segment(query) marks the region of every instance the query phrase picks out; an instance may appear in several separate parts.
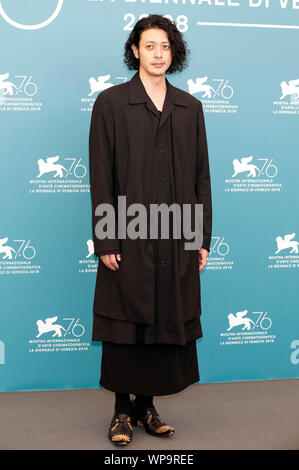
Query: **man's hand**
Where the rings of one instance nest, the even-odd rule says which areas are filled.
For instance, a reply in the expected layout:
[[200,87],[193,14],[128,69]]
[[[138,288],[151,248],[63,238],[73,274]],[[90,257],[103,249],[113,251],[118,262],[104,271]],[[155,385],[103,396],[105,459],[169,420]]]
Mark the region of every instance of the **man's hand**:
[[208,250],[204,249],[205,248],[201,248],[197,251],[199,251],[199,271],[202,271],[205,267],[207,262],[208,254],[209,254]]
[[104,255],[100,256],[100,258],[106,266],[110,269],[116,271],[118,268],[119,270],[119,265],[116,260],[121,261],[121,255],[119,254],[106,254],[108,255]]

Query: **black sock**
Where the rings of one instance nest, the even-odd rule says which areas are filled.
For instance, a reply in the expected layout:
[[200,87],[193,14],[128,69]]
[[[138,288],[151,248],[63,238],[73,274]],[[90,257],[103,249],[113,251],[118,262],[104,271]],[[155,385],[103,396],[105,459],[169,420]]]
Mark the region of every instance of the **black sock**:
[[134,401],[136,405],[137,410],[141,413],[147,409],[148,408],[153,406],[153,396],[151,395],[136,395],[136,397]]
[[132,408],[131,402],[130,395],[125,393],[115,393],[115,409],[117,413],[130,413]]

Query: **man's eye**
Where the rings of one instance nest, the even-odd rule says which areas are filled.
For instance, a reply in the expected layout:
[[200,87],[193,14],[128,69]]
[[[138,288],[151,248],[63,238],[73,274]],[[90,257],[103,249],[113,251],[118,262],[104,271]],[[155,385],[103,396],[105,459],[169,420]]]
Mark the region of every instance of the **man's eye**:
[[[162,46],[167,49],[171,46],[168,45],[164,45]],[[147,45],[147,48],[151,48],[154,46],[150,45]]]

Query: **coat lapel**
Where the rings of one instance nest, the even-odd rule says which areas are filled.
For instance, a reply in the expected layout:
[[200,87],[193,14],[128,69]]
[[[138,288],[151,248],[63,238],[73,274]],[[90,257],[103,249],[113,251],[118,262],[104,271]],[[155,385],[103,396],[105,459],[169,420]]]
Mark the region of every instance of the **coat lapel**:
[[[156,115],[159,116],[159,112],[147,93],[138,73],[140,72],[136,72],[129,82],[129,104],[145,103],[147,108]],[[176,107],[179,106],[188,107],[187,100],[184,96],[183,92],[170,84],[166,77],[167,90],[166,94],[159,126],[160,127],[165,123],[167,119]]]

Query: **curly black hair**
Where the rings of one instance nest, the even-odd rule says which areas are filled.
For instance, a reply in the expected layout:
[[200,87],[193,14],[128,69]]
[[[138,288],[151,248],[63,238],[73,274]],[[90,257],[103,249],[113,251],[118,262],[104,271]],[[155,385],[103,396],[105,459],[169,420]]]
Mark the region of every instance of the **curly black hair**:
[[124,47],[124,62],[130,70],[139,70],[139,59],[135,58],[131,45],[135,44],[138,48],[141,34],[144,30],[152,28],[159,28],[165,30],[167,33],[171,48],[172,54],[172,62],[165,74],[173,74],[186,68],[188,64],[187,56],[190,52],[185,41],[183,39],[181,33],[173,22],[167,18],[157,14],[152,14],[139,20],[135,25],[129,36],[129,37]]

